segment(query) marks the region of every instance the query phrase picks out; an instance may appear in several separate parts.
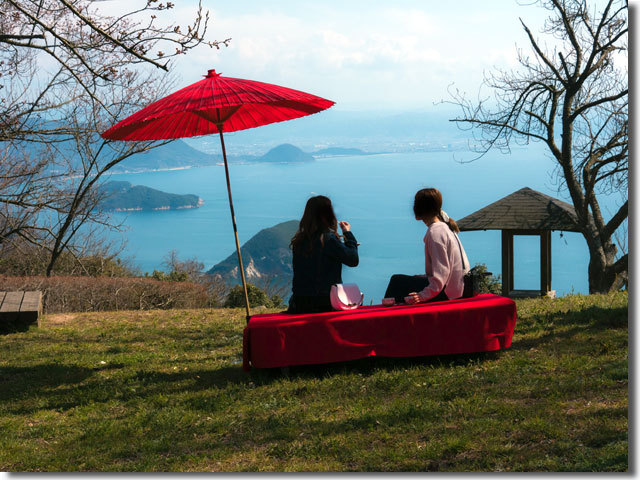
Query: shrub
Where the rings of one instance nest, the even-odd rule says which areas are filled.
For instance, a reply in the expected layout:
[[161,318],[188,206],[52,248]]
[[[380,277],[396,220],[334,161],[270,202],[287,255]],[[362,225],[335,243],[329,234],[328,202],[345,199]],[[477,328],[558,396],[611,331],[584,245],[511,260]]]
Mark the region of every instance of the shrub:
[[203,275],[204,264],[194,257],[190,259],[182,260],[179,258],[177,250],[170,250],[164,258],[162,263],[167,269],[168,274],[162,271],[154,270],[151,277],[162,280],[179,281],[184,281],[188,280],[200,283],[199,281]]
[[[479,293],[491,293],[495,294],[500,295],[502,291],[501,276],[499,275],[487,275],[481,277],[479,288]],[[492,273],[487,271],[487,265],[478,262],[475,266],[480,273]]]
[[272,306],[275,308],[282,308],[285,306],[284,301],[280,295],[276,294],[275,294],[270,297],[270,298],[272,302]]
[[39,290],[43,292],[43,312],[51,313],[127,310],[167,309],[174,308],[200,308],[213,306],[205,286],[189,282],[164,282],[149,278],[130,278],[52,276],[16,277],[0,276],[0,291]]
[[[171,271],[168,273],[154,269],[150,277],[156,280],[162,281],[183,282],[189,280],[189,275],[185,272]],[[144,277],[148,276],[146,273]]]
[[[264,306],[268,308],[277,308],[282,306],[282,300],[280,296],[276,295],[269,297],[265,291],[249,283],[247,286],[247,291],[249,302],[251,306]],[[242,285],[236,285],[230,290],[225,303],[224,306],[230,308],[245,307],[244,293]]]

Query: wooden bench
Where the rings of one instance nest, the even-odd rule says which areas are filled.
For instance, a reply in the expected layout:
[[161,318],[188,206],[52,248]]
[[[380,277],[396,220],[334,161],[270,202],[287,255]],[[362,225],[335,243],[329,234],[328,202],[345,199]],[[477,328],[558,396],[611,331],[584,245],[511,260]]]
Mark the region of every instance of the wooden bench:
[[19,330],[26,330],[30,324],[37,323],[42,311],[42,292],[38,291],[15,291],[13,292],[0,292],[0,332],[4,333]]

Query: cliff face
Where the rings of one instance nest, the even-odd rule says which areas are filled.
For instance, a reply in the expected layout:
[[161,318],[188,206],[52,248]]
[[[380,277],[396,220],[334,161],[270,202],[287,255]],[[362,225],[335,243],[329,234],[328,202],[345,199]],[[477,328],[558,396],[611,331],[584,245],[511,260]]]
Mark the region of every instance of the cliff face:
[[104,196],[99,206],[105,210],[116,211],[161,210],[196,208],[202,204],[202,200],[196,195],[189,194],[183,195],[164,192],[144,186],[138,185],[134,186],[130,183],[125,181],[110,181],[100,186],[100,193]]
[[[280,286],[292,282],[292,255],[289,248],[289,244],[299,225],[299,221],[291,220],[262,230],[255,235],[241,247],[241,251],[247,282],[258,283],[262,280],[269,279],[275,284]],[[237,254],[234,252],[223,261],[211,268],[207,273],[220,276],[229,284],[236,284],[240,282],[240,278],[238,270]]]

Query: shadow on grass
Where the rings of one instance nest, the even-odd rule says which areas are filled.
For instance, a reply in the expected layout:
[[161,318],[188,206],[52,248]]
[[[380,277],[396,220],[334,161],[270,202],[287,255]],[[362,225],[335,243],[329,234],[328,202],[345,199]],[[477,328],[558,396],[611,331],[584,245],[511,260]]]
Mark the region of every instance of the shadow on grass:
[[[559,339],[569,339],[580,333],[596,334],[613,329],[628,328],[628,308],[624,307],[608,308],[596,306],[591,306],[582,310],[565,312],[554,312],[529,316],[521,323],[525,325],[520,333],[517,323],[514,335],[514,340],[510,348],[514,350],[527,350],[548,344]],[[535,338],[518,338],[518,333],[527,334],[532,330],[541,328],[548,330],[544,334]]]
[[71,365],[53,364],[41,364],[27,367],[0,367],[0,402],[5,402],[16,399],[22,399],[39,395],[49,390],[64,386],[75,386],[84,381],[94,373],[93,369]]
[[0,335],[6,335],[14,333],[19,333],[28,331],[31,325],[35,325],[35,323],[31,321],[18,320],[6,321],[7,320],[0,322]]
[[473,353],[414,357],[386,357],[372,356],[361,359],[348,361],[313,365],[304,365],[282,368],[260,369],[252,369],[251,374],[255,379],[280,379],[284,377],[313,378],[321,379],[330,376],[343,374],[356,373],[370,375],[382,370],[390,371],[410,369],[416,367],[453,367],[494,360],[500,357],[502,351]]
[[125,377],[119,376],[100,378],[95,376],[96,370],[118,370],[125,365],[112,364],[107,368],[90,368],[45,364],[32,367],[18,367],[0,368],[0,402],[6,405],[6,410],[14,414],[27,414],[42,409],[51,409],[62,411],[83,405],[113,401],[145,401],[157,395],[170,395],[202,391],[234,385],[248,384],[254,380],[239,367],[226,367],[214,370],[194,370],[172,373],[139,371]]
[[[313,378],[320,379],[335,375],[355,373],[370,375],[380,370],[391,371],[423,366],[455,366],[495,359],[501,352],[487,352],[477,354],[424,357],[396,358],[371,357],[352,361],[319,365],[297,366],[286,369],[253,369],[249,374],[243,371],[239,365],[210,370],[206,369],[170,372],[147,371],[139,370],[124,376],[115,373],[125,365],[119,364],[110,364],[104,367],[90,368],[70,365],[44,364],[28,367],[0,367],[0,402],[5,404],[7,410],[14,414],[27,414],[43,408],[62,411],[83,405],[113,401],[151,401],[152,397],[159,395],[189,394],[227,388],[231,386],[267,385],[292,378]],[[99,371],[113,371],[115,375],[107,377],[94,375]]]

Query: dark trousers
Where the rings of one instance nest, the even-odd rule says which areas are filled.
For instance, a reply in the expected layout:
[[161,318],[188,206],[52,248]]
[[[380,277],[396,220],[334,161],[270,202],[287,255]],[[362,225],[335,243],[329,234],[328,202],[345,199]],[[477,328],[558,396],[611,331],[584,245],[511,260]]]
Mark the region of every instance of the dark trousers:
[[292,295],[289,302],[289,309],[285,312],[294,314],[301,313],[316,313],[333,311],[329,295],[323,296],[310,296]]
[[[404,297],[413,292],[419,292],[429,285],[428,279],[424,276],[396,274],[391,277],[384,296],[386,298],[394,297],[397,304],[398,303],[404,303]],[[428,302],[449,300],[443,289],[438,295],[428,300]]]

